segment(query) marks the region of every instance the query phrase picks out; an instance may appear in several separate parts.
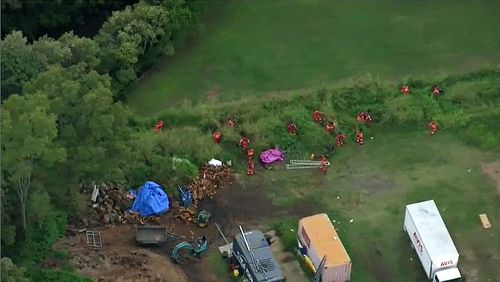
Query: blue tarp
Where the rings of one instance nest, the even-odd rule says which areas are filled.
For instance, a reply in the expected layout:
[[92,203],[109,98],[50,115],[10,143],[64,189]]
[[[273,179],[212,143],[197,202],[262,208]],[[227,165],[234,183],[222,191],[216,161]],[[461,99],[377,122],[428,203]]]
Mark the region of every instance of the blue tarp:
[[138,212],[141,216],[146,217],[161,214],[169,210],[169,200],[166,193],[163,190],[161,186],[153,182],[149,181],[142,185],[136,192],[136,197],[131,209],[131,211]]

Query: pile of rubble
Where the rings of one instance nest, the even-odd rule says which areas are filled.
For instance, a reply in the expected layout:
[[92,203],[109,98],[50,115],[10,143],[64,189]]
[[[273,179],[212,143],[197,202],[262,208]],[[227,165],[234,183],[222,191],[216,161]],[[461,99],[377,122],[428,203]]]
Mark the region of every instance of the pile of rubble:
[[193,204],[190,208],[183,207],[179,207],[177,217],[186,222],[192,222],[193,218],[196,214],[199,201],[205,198],[210,198],[217,193],[217,190],[225,188],[234,182],[235,178],[233,170],[228,167],[222,167],[206,166],[201,168],[195,180],[186,188],[191,192],[193,200]]
[[98,220],[100,224],[113,224],[126,222],[126,218],[128,215],[127,211],[133,203],[127,196],[127,192],[122,188],[114,184],[107,183],[103,183],[95,187],[98,189],[97,196],[95,190],[93,191],[93,195],[91,203],[91,218],[94,218]]
[[115,184],[107,183],[102,183],[102,184],[84,188],[82,192],[85,194],[91,194],[90,209],[89,220],[84,219],[84,223],[85,227],[112,224],[117,224],[130,222],[137,223],[143,223],[144,219],[137,214],[133,214],[128,212],[134,201],[127,196],[127,192],[121,187]]

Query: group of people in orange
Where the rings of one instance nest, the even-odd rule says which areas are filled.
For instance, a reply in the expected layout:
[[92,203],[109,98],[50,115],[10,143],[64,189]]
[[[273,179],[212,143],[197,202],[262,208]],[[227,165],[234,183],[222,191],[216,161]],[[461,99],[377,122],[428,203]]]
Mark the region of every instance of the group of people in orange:
[[[250,139],[244,136],[239,141],[239,147],[241,147],[242,151],[247,154],[248,161],[247,162],[247,175],[250,176],[255,174],[255,167],[253,159],[254,153],[254,148],[248,148],[250,143]],[[356,116],[356,120],[361,123],[368,123],[372,121],[372,118],[368,112],[361,112]],[[340,131],[335,135],[335,142],[338,149],[344,145],[347,136]],[[314,111],[312,117],[313,117],[313,121],[319,124],[324,124],[325,116],[321,111]],[[293,121],[289,121],[287,125],[288,133],[294,137],[297,133],[298,127]],[[324,175],[327,171],[328,161],[326,156],[322,155],[320,158],[320,170]],[[330,134],[334,134],[337,127],[336,123],[332,121],[328,121],[325,125],[325,130]],[[364,138],[363,131],[360,127],[357,131],[355,140],[357,144],[364,145]],[[435,135],[439,126],[436,121],[432,120],[428,125],[431,136]],[[222,133],[218,130],[213,132],[212,137],[214,143],[219,144],[222,138]],[[432,89],[432,95],[435,97],[439,97],[442,93],[440,86],[434,86]],[[406,84],[400,87],[400,91],[404,96],[408,96],[410,93],[410,88]],[[160,132],[164,126],[164,120],[159,120],[154,127],[155,132]],[[230,129],[235,127],[235,122],[231,117],[227,121],[227,125]]]

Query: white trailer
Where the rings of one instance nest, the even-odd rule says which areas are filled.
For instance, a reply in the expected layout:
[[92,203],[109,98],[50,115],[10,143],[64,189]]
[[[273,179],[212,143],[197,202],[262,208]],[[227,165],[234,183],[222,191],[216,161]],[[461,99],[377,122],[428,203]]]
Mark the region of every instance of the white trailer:
[[433,200],[406,205],[406,209],[403,228],[407,233],[412,243],[412,246],[416,251],[429,280],[435,282],[454,281],[461,281],[461,274],[457,267],[459,255],[435,203]]

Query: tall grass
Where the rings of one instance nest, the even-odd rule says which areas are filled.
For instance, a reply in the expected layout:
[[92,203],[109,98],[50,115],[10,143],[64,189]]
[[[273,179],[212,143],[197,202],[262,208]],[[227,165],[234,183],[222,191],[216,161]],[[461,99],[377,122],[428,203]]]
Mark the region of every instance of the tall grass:
[[[454,132],[468,143],[484,149],[495,149],[500,143],[500,125],[497,121],[500,116],[500,69],[491,69],[465,75],[444,77],[438,81],[434,78],[407,78],[405,83],[411,87],[410,96],[402,96],[399,92],[399,85],[381,82],[378,78],[368,76],[355,79],[340,86],[325,86],[284,95],[272,95],[260,98],[248,97],[238,101],[197,106],[187,105],[178,109],[168,111],[158,117],[166,121],[166,130],[154,141],[166,152],[173,152],[189,159],[199,166],[212,157],[231,158],[243,158],[237,147],[238,140],[244,135],[251,139],[251,146],[258,151],[273,147],[278,147],[286,151],[289,156],[303,156],[304,152],[321,148],[327,143],[333,143],[334,139],[328,136],[323,128],[312,121],[312,111],[317,110],[323,111],[328,119],[338,122],[338,128],[352,138],[357,128],[362,126],[355,121],[356,114],[362,111],[369,111],[374,119],[374,123],[384,127],[412,127],[426,129],[428,122],[433,119],[439,123],[440,129]],[[214,145],[209,136],[214,130],[221,130],[224,139],[221,145]],[[287,135],[286,124],[291,120],[298,125],[298,134],[294,137]],[[434,85],[440,85],[444,90],[444,95],[438,98],[431,96],[431,90]],[[233,129],[227,127],[225,123],[229,116],[237,120],[237,127]],[[154,120],[150,119],[142,123],[152,127]],[[370,131],[370,125],[362,127]]]

